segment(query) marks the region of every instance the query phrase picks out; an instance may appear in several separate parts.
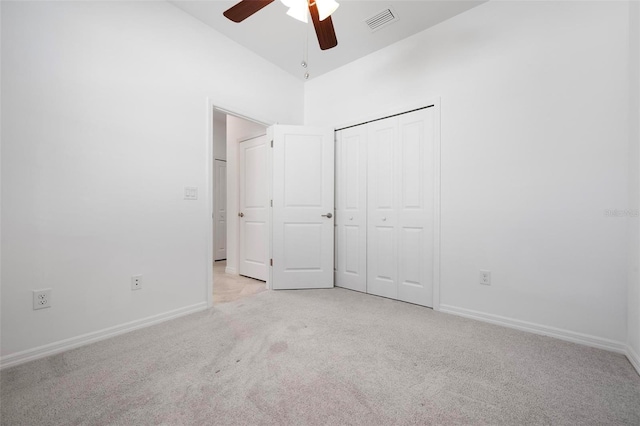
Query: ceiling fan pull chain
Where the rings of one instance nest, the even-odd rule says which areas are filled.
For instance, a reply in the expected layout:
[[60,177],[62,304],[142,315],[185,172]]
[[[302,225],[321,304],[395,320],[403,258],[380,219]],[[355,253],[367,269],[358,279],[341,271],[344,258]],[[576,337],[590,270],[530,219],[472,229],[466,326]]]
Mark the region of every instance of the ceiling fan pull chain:
[[310,75],[308,69],[308,51],[309,29],[309,24],[305,24],[305,35],[303,43],[303,59],[301,64],[304,69],[305,67],[304,79],[306,80],[308,79]]

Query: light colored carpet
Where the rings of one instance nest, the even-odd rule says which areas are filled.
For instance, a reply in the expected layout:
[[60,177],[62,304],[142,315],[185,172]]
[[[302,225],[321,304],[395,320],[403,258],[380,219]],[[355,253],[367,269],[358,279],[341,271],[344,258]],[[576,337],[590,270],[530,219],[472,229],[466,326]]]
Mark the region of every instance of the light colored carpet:
[[385,425],[391,424],[494,425],[571,425],[640,424],[640,378],[622,355],[438,313],[429,309],[340,289],[266,292],[238,301],[217,305],[213,309],[3,371],[1,375],[2,425],[146,425],[324,424]]

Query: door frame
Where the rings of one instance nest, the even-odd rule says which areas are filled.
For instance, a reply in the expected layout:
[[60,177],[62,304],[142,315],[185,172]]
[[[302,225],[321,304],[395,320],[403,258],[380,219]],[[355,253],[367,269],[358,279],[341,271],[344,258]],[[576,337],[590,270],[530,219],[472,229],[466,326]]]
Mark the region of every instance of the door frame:
[[[214,286],[213,277],[213,258],[214,254],[213,227],[214,201],[213,193],[214,165],[213,134],[213,115],[214,111],[220,112],[257,123],[268,127],[272,125],[270,121],[251,113],[245,113],[241,108],[228,107],[223,104],[216,102],[211,98],[207,96],[206,101],[206,133],[205,148],[206,156],[205,161],[207,178],[205,188],[205,195],[204,200],[206,204],[207,220],[206,219],[207,247],[207,263],[206,282],[205,284],[207,305],[210,309],[213,305],[213,290]],[[226,209],[229,210],[229,204]]]
[[369,114],[341,123],[341,125],[335,127],[334,131],[380,119],[409,112],[426,107],[434,108],[434,123],[435,127],[434,132],[434,219],[434,225],[433,260],[434,264],[433,279],[433,310],[440,311],[441,264],[441,97],[434,97],[419,101],[401,104],[389,108],[378,110],[373,114]]

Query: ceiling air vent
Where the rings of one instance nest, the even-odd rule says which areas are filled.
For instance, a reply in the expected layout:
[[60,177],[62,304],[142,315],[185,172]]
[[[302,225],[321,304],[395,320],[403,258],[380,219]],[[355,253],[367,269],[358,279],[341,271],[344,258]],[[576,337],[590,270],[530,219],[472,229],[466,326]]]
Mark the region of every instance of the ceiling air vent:
[[390,24],[395,22],[399,19],[395,11],[390,7],[365,20],[365,23],[368,25],[372,32],[374,32]]

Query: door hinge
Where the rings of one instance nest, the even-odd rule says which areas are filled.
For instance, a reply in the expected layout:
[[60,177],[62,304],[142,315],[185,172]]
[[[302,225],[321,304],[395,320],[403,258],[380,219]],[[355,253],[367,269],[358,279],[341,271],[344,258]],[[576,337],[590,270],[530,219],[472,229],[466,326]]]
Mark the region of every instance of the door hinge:
[[271,148],[273,148],[274,144],[273,146],[273,140],[271,140],[270,143]]
[[271,257],[270,262],[270,266],[273,266],[273,260]]
[[273,200],[270,200],[270,206],[273,207]]

